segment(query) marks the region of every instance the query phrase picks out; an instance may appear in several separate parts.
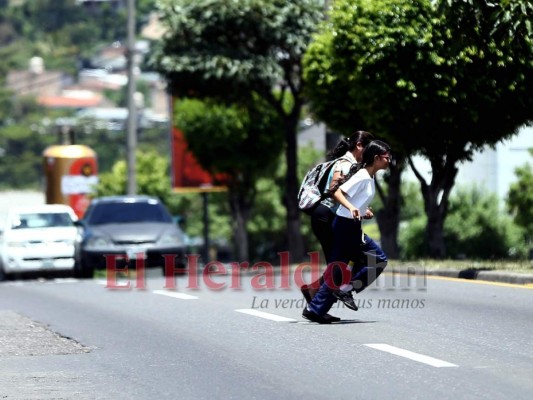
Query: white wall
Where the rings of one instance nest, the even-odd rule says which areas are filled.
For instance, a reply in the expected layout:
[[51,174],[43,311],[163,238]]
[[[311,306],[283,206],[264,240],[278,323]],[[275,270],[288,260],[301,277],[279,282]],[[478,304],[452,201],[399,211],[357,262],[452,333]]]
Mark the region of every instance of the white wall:
[[[500,206],[505,205],[503,204],[511,184],[517,180],[514,172],[517,167],[525,165],[528,161],[533,168],[533,158],[528,151],[529,148],[533,148],[533,127],[525,127],[509,140],[500,143],[493,149],[487,146],[483,151],[475,153],[472,161],[463,163],[459,165],[459,170],[454,189],[461,187],[469,187],[476,186],[497,195],[500,201]],[[414,163],[417,168],[428,181],[431,175],[431,169],[428,161],[421,157],[414,157]],[[417,181],[410,168],[405,173],[403,179],[413,181]]]

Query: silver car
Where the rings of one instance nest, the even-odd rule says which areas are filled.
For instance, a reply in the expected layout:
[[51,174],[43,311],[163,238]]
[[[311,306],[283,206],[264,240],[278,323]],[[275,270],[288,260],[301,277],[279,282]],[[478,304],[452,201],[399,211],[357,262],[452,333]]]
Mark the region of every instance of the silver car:
[[78,277],[92,277],[94,269],[118,268],[127,265],[134,267],[138,264],[136,260],[142,260],[143,267],[168,267],[172,269],[184,267],[185,253],[185,236],[181,230],[174,222],[172,217],[162,202],[157,197],[139,196],[114,196],[97,198],[92,201],[84,216],[78,223],[84,228],[81,241],[78,245],[76,270]]

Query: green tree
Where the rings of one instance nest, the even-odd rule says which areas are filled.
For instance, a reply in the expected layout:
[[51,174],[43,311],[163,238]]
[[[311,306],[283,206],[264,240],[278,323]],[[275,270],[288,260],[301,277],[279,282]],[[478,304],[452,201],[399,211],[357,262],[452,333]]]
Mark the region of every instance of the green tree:
[[[164,22],[168,28],[168,33],[155,52],[154,61],[159,71],[167,77],[172,94],[178,97],[194,96],[216,98],[227,102],[250,103],[253,99],[253,92],[269,103],[279,115],[283,123],[287,168],[284,201],[287,211],[287,234],[288,248],[295,259],[302,258],[304,249],[300,231],[300,214],[297,204],[297,194],[299,183],[297,176],[297,130],[304,99],[302,95],[303,83],[301,72],[301,60],[317,24],[323,17],[321,0],[301,0],[288,2],[280,0],[246,0],[235,2],[219,0],[186,0],[172,1],[166,0],[159,3]],[[290,95],[290,103],[286,102]]]
[[[450,198],[449,212],[444,227],[444,236],[447,244],[448,256],[452,258],[465,258],[482,260],[507,258],[511,256],[520,258],[525,257],[522,242],[521,232],[508,216],[500,212],[496,196],[487,194],[475,187],[470,189],[459,188]],[[412,218],[401,232],[400,237],[403,258],[414,259],[428,256],[428,248],[424,231],[427,220],[427,216]]]
[[[520,126],[533,119],[533,96],[528,92],[533,74],[531,36],[512,37],[513,30],[500,30],[502,25],[510,28],[517,15],[504,20],[500,11],[521,12],[521,8],[507,9],[505,1],[497,2],[492,13],[481,13],[484,24],[463,26],[458,15],[442,2],[397,0],[339,0],[334,3],[330,18],[317,40],[316,50],[312,46],[305,64],[307,81],[314,107],[321,115],[338,100],[337,111],[327,123],[345,127],[353,118],[346,114],[363,115],[366,128],[382,134],[406,157],[419,152],[429,160],[432,170],[431,180],[427,182],[411,162],[411,166],[420,182],[427,217],[426,240],[432,257],[444,257],[446,251],[443,231],[449,203],[449,196],[455,182],[458,164],[471,158],[474,151],[512,136]],[[477,7],[478,2],[463,1],[463,6],[470,10]],[[497,28],[501,35],[491,35],[486,26]],[[330,94],[331,87],[344,90],[345,94]],[[397,187],[389,185],[389,193],[397,192]]]
[[47,113],[37,104],[33,98],[23,98],[15,99],[6,92],[0,91],[0,184],[3,188],[29,188],[38,189],[42,187],[43,152],[48,146],[57,143],[57,136],[49,134],[49,129],[42,123],[45,116],[51,117],[60,116],[60,112],[53,112]]
[[249,252],[247,226],[256,193],[256,182],[258,178],[272,173],[282,147],[280,121],[270,108],[259,99],[246,108],[238,105],[231,106],[210,101],[203,101],[192,99],[185,99],[176,103],[174,118],[176,126],[184,132],[189,148],[196,156],[201,166],[213,174],[225,174],[229,202],[234,228],[234,241],[237,251],[237,255],[240,260],[249,260]]
[[[511,185],[506,201],[507,207],[510,213],[513,215],[515,223],[525,229],[527,239],[529,242],[533,241],[533,192],[531,188],[533,188],[533,168],[528,162],[527,164],[515,170],[517,181]],[[533,157],[533,149],[529,149],[530,153]]]
[[[138,193],[143,194],[150,195],[159,197],[165,204],[169,203],[169,199],[172,193],[171,190],[168,159],[161,157],[151,150],[150,152],[137,152],[136,156],[137,164],[137,177]],[[127,172],[126,160],[119,160],[113,166],[110,172],[100,174],[99,179],[99,183],[96,187],[93,194],[96,197],[108,195],[113,195],[126,194]]]
[[[281,195],[286,173],[286,164],[284,158],[280,156],[277,167],[273,173],[258,179],[256,183],[257,192],[254,206],[251,213],[250,222],[248,226],[253,259],[271,262],[279,262],[279,249],[284,249],[284,233],[286,229],[286,210],[283,205]],[[299,149],[298,158],[298,175],[302,180],[309,168],[323,160],[323,155],[311,146],[307,146]],[[320,244],[313,233],[307,215],[301,229],[306,250],[321,252]]]
[[0,129],[0,180],[2,188],[25,188],[40,189],[43,183],[42,179],[43,171],[43,160],[42,153],[45,148],[55,142],[55,138],[49,135],[41,134],[31,130],[31,127],[25,124],[14,124]]

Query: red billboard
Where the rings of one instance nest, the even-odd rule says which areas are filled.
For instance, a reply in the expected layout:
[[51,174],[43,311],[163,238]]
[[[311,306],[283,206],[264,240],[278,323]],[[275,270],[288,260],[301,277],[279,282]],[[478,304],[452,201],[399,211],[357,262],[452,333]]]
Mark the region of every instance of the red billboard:
[[172,134],[171,142],[172,150],[172,183],[174,191],[179,192],[194,192],[223,191],[227,189],[223,185],[224,177],[222,174],[214,176],[203,169],[189,149],[183,132],[175,127],[172,127]]

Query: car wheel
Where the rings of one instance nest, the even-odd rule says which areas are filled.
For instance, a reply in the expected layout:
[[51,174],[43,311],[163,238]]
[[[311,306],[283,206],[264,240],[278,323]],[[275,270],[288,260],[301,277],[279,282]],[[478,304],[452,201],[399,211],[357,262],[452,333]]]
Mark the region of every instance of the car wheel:
[[5,274],[5,273],[2,266],[0,266],[0,281],[6,280],[7,278],[7,274]]
[[76,262],[74,270],[75,277],[78,278],[85,278],[92,279],[93,277],[93,272],[94,272],[92,267],[87,266],[87,264],[82,261],[78,261],[80,262]]

